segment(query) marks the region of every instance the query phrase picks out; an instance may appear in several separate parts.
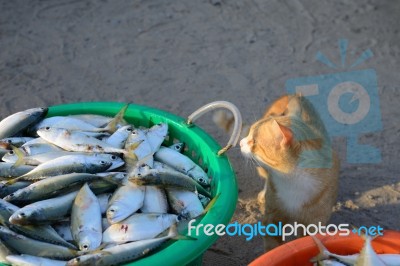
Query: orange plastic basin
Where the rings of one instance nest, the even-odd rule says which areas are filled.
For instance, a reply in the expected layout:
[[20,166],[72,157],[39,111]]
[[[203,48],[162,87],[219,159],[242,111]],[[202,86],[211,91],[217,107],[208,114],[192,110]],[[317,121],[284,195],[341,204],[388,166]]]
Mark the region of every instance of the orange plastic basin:
[[[310,259],[317,255],[319,251],[316,245],[310,236],[308,236],[287,243],[268,252],[259,257],[249,264],[249,266],[301,266],[312,266]],[[356,234],[352,233],[348,236],[327,236],[317,235],[317,236],[328,250],[333,253],[343,255],[349,255],[359,253],[364,244],[364,240]],[[397,231],[385,230],[383,236],[380,236],[372,240],[372,245],[375,251],[380,254],[400,254],[400,232]]]

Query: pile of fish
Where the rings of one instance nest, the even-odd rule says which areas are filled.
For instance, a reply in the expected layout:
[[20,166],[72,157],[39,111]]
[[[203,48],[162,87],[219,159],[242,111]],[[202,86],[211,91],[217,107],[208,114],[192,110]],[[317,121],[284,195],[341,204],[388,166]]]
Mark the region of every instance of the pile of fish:
[[0,195],[0,262],[16,265],[116,265],[138,259],[152,252],[169,239],[188,239],[177,234],[176,225],[181,221],[187,221],[202,215],[210,201],[209,178],[203,169],[182,153],[185,144],[179,142],[168,147],[162,145],[168,133],[168,124],[161,123],[148,128],[136,128],[123,120],[127,105],[113,118],[99,115],[88,114],[80,115],[46,117],[47,108],[35,108],[13,114],[0,122]]
[[323,245],[319,239],[313,236],[312,237],[318,248],[320,252],[317,256],[310,260],[317,266],[379,266],[400,266],[400,254],[377,254],[374,250],[371,244],[371,237],[363,235],[365,241],[364,245],[359,254],[345,255],[341,255],[335,254],[331,252]]

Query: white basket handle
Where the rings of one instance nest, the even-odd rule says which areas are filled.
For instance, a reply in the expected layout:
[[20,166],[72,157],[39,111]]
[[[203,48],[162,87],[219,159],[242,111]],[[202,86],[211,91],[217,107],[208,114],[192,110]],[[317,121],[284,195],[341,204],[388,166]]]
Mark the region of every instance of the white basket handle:
[[221,155],[231,148],[235,146],[239,140],[242,127],[242,118],[240,112],[237,107],[233,104],[229,102],[225,101],[216,101],[205,105],[200,108],[187,117],[187,124],[191,124],[200,117],[204,114],[210,111],[220,108],[225,108],[231,111],[234,117],[234,125],[233,129],[232,134],[226,146],[220,150],[216,154]]

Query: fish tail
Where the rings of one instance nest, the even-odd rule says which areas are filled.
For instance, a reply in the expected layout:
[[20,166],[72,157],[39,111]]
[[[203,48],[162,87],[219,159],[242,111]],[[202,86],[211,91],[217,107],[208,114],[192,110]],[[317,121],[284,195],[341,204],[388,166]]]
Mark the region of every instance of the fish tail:
[[14,184],[20,180],[21,179],[22,179],[21,177],[17,177],[6,181],[4,184],[5,186],[9,186]]
[[23,152],[19,149],[16,147],[12,145],[10,145],[12,149],[12,150],[15,154],[17,156],[17,160],[14,164],[13,167],[17,167],[23,164],[24,164],[24,160],[25,156]]
[[167,236],[172,239],[177,240],[197,240],[196,238],[189,236],[187,236],[179,234],[178,229],[177,231],[177,226],[178,225],[174,224],[169,228],[168,234]]
[[216,195],[208,204],[201,214],[200,214],[195,218],[197,218],[206,214],[215,204],[217,200],[220,197],[220,193]]
[[129,104],[125,104],[121,109],[115,116],[107,125],[104,129],[104,130],[110,133],[114,133],[117,129],[117,125],[123,120],[125,113],[129,106]]
[[140,140],[142,141],[139,141],[129,145],[126,149],[124,155],[124,157],[126,161],[127,166],[132,169],[133,168],[139,165],[141,165],[151,158],[152,158],[155,152],[153,152],[147,155],[140,159],[138,159],[138,158],[134,152],[134,150],[145,140]]
[[209,203],[206,207],[203,212],[206,213],[214,206],[217,200],[220,196],[220,193],[216,195]]
[[137,162],[138,162],[138,158],[134,151],[140,144],[141,143],[132,143],[134,144],[130,144],[124,151],[124,157],[126,164],[128,167],[132,167],[136,166]]
[[319,239],[314,236],[311,236],[314,242],[317,246],[319,250],[319,254],[316,256],[310,259],[310,262],[317,262],[328,259],[330,254],[330,253],[325,247]]

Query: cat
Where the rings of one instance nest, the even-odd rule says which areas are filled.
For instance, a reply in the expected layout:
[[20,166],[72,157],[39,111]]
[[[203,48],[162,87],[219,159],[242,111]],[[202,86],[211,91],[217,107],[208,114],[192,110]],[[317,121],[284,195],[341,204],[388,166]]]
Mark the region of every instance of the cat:
[[[250,126],[246,136],[240,141],[241,151],[244,156],[255,160],[259,166],[257,169],[260,176],[266,179],[264,189],[260,192],[258,197],[263,214],[263,224],[292,224],[296,222],[306,225],[313,224],[326,224],[331,216],[332,208],[336,201],[338,190],[339,166],[339,160],[336,154],[332,149],[330,139],[321,119],[311,103],[299,94],[283,96],[274,102],[266,111],[262,118]],[[281,244],[281,237],[265,237],[264,239],[264,246],[267,251]]]

